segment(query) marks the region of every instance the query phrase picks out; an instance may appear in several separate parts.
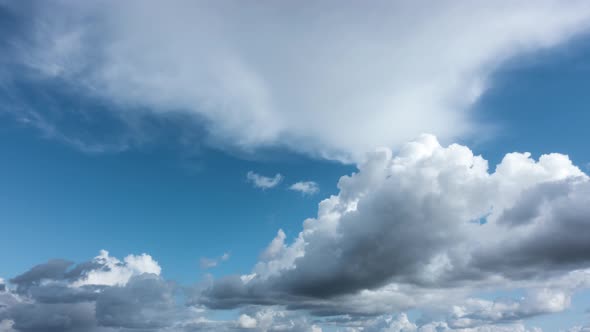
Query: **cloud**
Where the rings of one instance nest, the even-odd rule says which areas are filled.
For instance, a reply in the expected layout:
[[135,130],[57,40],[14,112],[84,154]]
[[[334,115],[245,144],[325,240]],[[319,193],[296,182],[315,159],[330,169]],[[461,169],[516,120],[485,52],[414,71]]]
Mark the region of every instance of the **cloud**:
[[[163,278],[159,264],[149,254],[129,255],[121,260],[102,250],[96,258],[78,264],[62,259],[49,260],[13,278],[0,292],[0,327],[25,332],[48,331],[89,331],[94,332],[135,331],[318,331],[322,328],[347,328],[351,331],[539,332],[523,323],[531,317],[560,313],[569,308],[575,292],[590,288],[590,250],[586,235],[590,230],[590,179],[564,155],[553,153],[534,159],[527,153],[508,153],[491,173],[486,160],[461,145],[442,146],[433,135],[424,135],[406,144],[394,155],[390,149],[380,149],[369,155],[356,172],[339,180],[339,192],[319,203],[317,217],[304,220],[302,232],[291,241],[281,229],[262,253],[258,262],[248,274],[209,278],[193,288],[180,286]],[[477,293],[511,289],[521,295],[514,298],[480,299]],[[209,318],[212,309],[237,309],[235,318],[219,320]],[[401,312],[414,309],[421,310],[423,317],[414,322]]]
[[224,254],[216,258],[210,258],[202,257],[200,260],[200,268],[203,269],[207,269],[212,268],[218,266],[221,262],[229,260],[230,256],[230,254],[228,253],[224,253]]
[[[281,2],[245,6],[236,2],[197,3],[178,0],[145,3],[141,1],[53,2],[2,3],[2,12],[13,25],[5,33],[2,74],[5,82],[24,81],[33,84],[48,82],[76,88],[76,96],[105,101],[135,128],[138,114],[168,114],[179,112],[194,115],[203,125],[208,143],[218,147],[251,151],[258,148],[282,147],[320,157],[344,160],[358,160],[377,146],[396,146],[425,131],[434,133],[446,142],[457,136],[480,132],[467,111],[489,84],[490,74],[506,60],[541,49],[553,47],[587,31],[590,21],[590,4],[585,1],[569,1],[567,7],[557,0],[527,1],[499,1],[482,6],[476,3],[427,1],[407,3],[380,1],[369,6],[332,1],[295,7]],[[9,104],[19,109],[14,97]]]
[[274,177],[269,177],[263,176],[252,171],[247,172],[247,180],[252,183],[254,187],[259,188],[264,190],[276,187],[283,179],[282,175],[277,173]]
[[238,320],[239,327],[248,329],[252,329],[256,327],[257,325],[257,320],[245,314],[241,314]]
[[[583,234],[590,230],[588,221],[590,181],[587,176],[564,155],[554,153],[541,156],[537,162],[527,153],[508,153],[492,174],[488,170],[487,161],[480,156],[476,156],[466,147],[454,144],[444,148],[432,135],[423,135],[417,140],[404,145],[395,157],[389,149],[381,149],[370,155],[354,175],[342,177],[338,184],[339,194],[326,199],[319,204],[317,217],[305,220],[302,230],[294,240],[287,242],[285,234],[280,230],[249,275],[219,279],[204,292],[201,302],[213,307],[233,307],[248,303],[269,303],[309,309],[319,314],[342,313],[373,314],[451,301],[451,294],[483,286],[519,285],[528,288],[531,280],[554,280],[568,272],[586,267],[590,259],[590,245]],[[567,293],[553,300],[562,305],[568,303]],[[560,294],[557,290],[546,294]]]
[[289,187],[289,189],[294,191],[298,191],[305,195],[311,195],[315,194],[319,192],[319,186],[316,182],[310,181],[300,181],[302,182],[297,182],[293,184]]
[[[247,307],[236,319],[216,320],[208,318],[209,313],[203,307],[181,301],[188,295],[188,287],[179,287],[176,283],[167,281],[158,274],[148,272],[151,267],[140,273],[135,273],[123,282],[104,282],[106,279],[90,279],[86,277],[94,271],[107,271],[113,268],[125,268],[139,261],[146,262],[145,255],[129,255],[123,262],[103,251],[98,256],[87,262],[76,264],[63,260],[54,260],[33,267],[28,271],[10,280],[13,287],[0,290],[0,332],[101,332],[140,331],[145,332],[244,331],[271,332],[269,331],[317,332],[322,330],[315,326],[306,315],[295,311],[286,311],[276,307]],[[109,265],[116,261],[116,265]]]
[[567,330],[566,332],[590,332],[590,327],[576,326]]
[[343,324],[347,328],[343,331],[354,332],[447,332],[543,332],[539,327],[527,328],[522,322],[484,325],[468,328],[458,328],[450,326],[446,321],[433,321],[418,323],[412,322],[404,312],[396,315],[384,315],[376,317],[353,320],[348,319],[333,320],[332,323]]
[[72,285],[79,287],[85,285],[125,285],[131,277],[146,273],[159,275],[162,269],[157,262],[153,260],[151,256],[144,254],[136,256],[132,255],[126,256],[123,262],[119,261],[117,258],[111,257],[107,251],[102,250],[99,256],[94,258],[93,263],[101,266],[101,269],[93,269],[85,272],[82,277]]
[[161,269],[149,255],[129,255],[123,261],[111,256],[105,251],[101,251],[100,255],[87,262],[76,264],[62,260],[54,260],[36,266],[9,281],[14,288],[0,291],[0,327],[7,331],[31,332],[64,331],[81,332],[85,331],[98,332],[114,332],[123,329],[130,331],[165,331],[169,328],[179,327],[174,331],[181,331],[192,320],[199,318],[199,314],[178,303],[176,298],[178,290],[174,283],[167,282],[159,276]]

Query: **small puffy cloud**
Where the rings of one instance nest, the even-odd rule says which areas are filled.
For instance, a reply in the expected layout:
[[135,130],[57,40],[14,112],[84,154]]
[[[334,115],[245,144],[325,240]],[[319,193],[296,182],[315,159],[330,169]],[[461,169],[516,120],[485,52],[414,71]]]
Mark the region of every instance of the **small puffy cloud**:
[[251,329],[256,328],[257,324],[257,323],[256,319],[246,314],[242,314],[241,316],[240,314],[238,321],[238,325],[240,328]]
[[263,176],[252,171],[249,171],[246,176],[248,181],[255,187],[263,190],[273,188],[277,186],[283,179],[282,175],[278,173],[273,177],[269,177]]
[[291,185],[289,188],[291,190],[300,192],[305,195],[310,195],[315,194],[319,192],[319,186],[316,182],[312,181],[300,181],[302,182],[297,182]]

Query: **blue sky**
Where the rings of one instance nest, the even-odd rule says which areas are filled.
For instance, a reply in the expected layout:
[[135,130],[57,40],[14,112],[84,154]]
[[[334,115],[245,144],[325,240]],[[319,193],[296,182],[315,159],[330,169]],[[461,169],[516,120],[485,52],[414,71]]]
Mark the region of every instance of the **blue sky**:
[[[79,3],[61,0],[52,3],[1,2],[0,112],[0,332],[67,331],[415,331],[553,331],[576,332],[590,330],[589,172],[590,74],[590,6],[583,2],[502,2],[484,7],[453,2],[411,4],[376,2],[367,6],[327,3],[293,8],[291,4],[258,3],[251,6],[230,2]],[[478,156],[488,161],[487,171]],[[294,190],[311,186],[320,190]]]

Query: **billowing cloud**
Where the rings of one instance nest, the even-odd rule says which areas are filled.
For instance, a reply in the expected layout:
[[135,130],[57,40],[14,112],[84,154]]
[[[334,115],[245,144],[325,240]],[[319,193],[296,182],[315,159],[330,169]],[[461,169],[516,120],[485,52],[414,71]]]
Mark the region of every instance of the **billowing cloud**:
[[[273,303],[308,309],[323,314],[338,312],[378,313],[447,301],[462,290],[474,287],[525,283],[531,280],[556,280],[573,270],[587,268],[590,261],[590,245],[585,236],[590,230],[590,182],[587,176],[563,154],[545,154],[536,161],[527,153],[509,153],[491,174],[486,160],[460,145],[441,146],[434,136],[424,135],[420,139],[404,145],[395,157],[389,149],[382,149],[370,155],[354,175],[341,177],[338,185],[340,192],[320,203],[317,217],[306,220],[298,237],[288,244],[285,234],[280,231],[249,275],[219,279],[204,293],[203,302],[214,307],[230,307],[246,303]],[[569,293],[562,293],[557,289],[538,293],[555,306],[542,309],[523,303],[516,315],[525,316],[527,312],[549,312],[562,310],[569,302]]]
[[[477,130],[467,111],[486,88],[490,74],[505,60],[540,49],[552,47],[586,31],[590,24],[590,4],[586,1],[568,1],[567,6],[556,0],[524,1],[496,1],[484,5],[464,1],[376,2],[368,6],[360,3],[332,1],[294,6],[280,2],[249,4],[229,1],[198,3],[182,0],[169,1],[107,1],[3,2],[1,12],[11,23],[12,30],[5,32],[2,75],[9,84],[11,70],[16,69],[19,80],[58,84],[64,89],[71,87],[77,97],[108,102],[133,129],[139,127],[135,122],[143,109],[159,115],[181,112],[194,115],[203,126],[210,144],[250,151],[258,147],[279,146],[316,156],[357,161],[377,146],[394,146],[425,132],[432,132],[445,140]],[[59,127],[38,116],[43,110],[33,108],[21,118],[58,136]],[[71,145],[86,146],[80,140],[69,138]],[[13,110],[23,110],[22,104]]]
[[278,173],[273,177],[267,177],[256,173],[252,171],[249,171],[246,176],[247,179],[254,187],[259,188],[264,190],[276,187],[283,180],[283,176]]
[[[336,327],[356,331],[538,332],[524,322],[531,317],[560,313],[569,308],[575,292],[590,288],[590,249],[586,234],[590,231],[590,179],[564,155],[553,153],[534,159],[527,153],[508,153],[491,173],[486,160],[461,145],[441,146],[433,135],[425,135],[403,146],[395,155],[388,149],[380,149],[368,156],[356,173],[341,178],[338,184],[339,193],[320,202],[317,217],[304,220],[302,232],[291,241],[281,229],[262,253],[259,261],[248,274],[206,280],[194,288],[180,287],[162,277],[160,265],[148,254],[130,255],[120,260],[103,251],[92,260],[78,264],[58,259],[32,267],[29,271],[13,278],[0,291],[0,326],[7,331],[135,331],[320,331],[324,327]],[[521,294],[512,298],[482,299],[476,295],[482,291],[509,290]],[[226,320],[209,319],[210,309],[237,309],[236,317]],[[418,321],[411,321],[402,311],[419,309],[425,315]]]
[[316,182],[312,181],[300,181],[302,182],[297,182],[291,185],[289,188],[291,190],[300,192],[305,195],[311,195],[315,194],[319,192],[319,186]]

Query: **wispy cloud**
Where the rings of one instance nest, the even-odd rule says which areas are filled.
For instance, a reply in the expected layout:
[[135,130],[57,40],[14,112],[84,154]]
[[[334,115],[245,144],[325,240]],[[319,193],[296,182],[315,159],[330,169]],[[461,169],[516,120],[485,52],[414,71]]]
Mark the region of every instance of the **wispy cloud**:
[[301,181],[293,184],[288,188],[291,190],[300,192],[305,195],[311,195],[315,194],[319,192],[319,186],[316,182],[312,181]]
[[273,177],[269,177],[258,174],[252,171],[249,171],[246,176],[248,181],[254,185],[254,187],[259,188],[263,190],[273,188],[280,184],[283,179],[282,175],[278,173]]
[[230,253],[224,253],[224,254],[220,256],[215,258],[211,258],[203,257],[200,260],[200,268],[204,270],[218,266],[220,263],[229,260],[230,256]]

